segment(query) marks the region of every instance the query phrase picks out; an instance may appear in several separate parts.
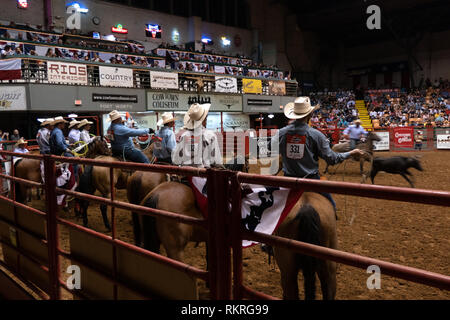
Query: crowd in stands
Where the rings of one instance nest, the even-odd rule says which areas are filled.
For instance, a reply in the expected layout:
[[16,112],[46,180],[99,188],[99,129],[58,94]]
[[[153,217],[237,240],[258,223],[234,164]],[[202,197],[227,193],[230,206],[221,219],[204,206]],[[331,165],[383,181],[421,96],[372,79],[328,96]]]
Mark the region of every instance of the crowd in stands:
[[[408,91],[397,89],[367,90],[365,97],[365,101],[370,117],[375,128],[407,126],[432,127],[450,127],[450,81],[441,79],[432,82],[427,79],[422,86]],[[353,91],[348,91],[340,90],[335,92],[327,92],[311,93],[312,104],[320,104],[321,108],[317,110],[311,120],[313,125],[323,129],[336,127],[345,128],[360,116],[355,106],[355,96]]]
[[[244,76],[290,80],[290,73],[279,71],[276,66],[266,66],[260,63],[256,63],[247,57],[238,54],[234,57],[217,55],[211,51],[198,52],[185,50],[178,52],[173,52],[168,50],[181,50],[181,48],[163,43],[151,52],[146,53],[143,45],[135,41],[117,42],[93,39],[86,34],[84,39],[73,30],[63,33],[57,33],[53,30],[43,30],[41,26],[33,27],[29,24],[21,25],[11,22],[6,26],[0,26],[0,39],[16,40],[20,42],[6,42],[6,45],[0,45],[2,58],[14,55],[30,55],[82,61],[129,65],[152,68],[162,68],[183,71],[218,73],[240,76]],[[53,46],[49,48],[27,43],[21,43],[21,41],[28,41]],[[163,57],[157,55],[157,49],[167,49]],[[214,66],[223,64],[220,69]],[[106,53],[101,51],[111,51]],[[116,54],[111,52],[121,53]]]

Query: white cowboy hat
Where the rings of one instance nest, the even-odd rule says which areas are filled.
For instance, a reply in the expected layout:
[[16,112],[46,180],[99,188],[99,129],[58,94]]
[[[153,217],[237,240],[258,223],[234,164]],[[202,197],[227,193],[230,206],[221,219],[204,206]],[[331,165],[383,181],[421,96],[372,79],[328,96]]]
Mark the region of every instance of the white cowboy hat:
[[162,118],[157,122],[157,126],[161,126],[170,122],[174,122],[176,120],[173,117],[173,113],[171,112],[166,112],[162,114]]
[[109,113],[110,121],[112,122],[120,118],[121,120],[122,118],[118,111],[116,110],[115,110]]
[[191,105],[187,113],[185,114],[184,119],[184,128],[191,130],[201,125],[202,123],[206,118],[208,114],[211,104],[200,104],[196,103],[196,104]]
[[22,144],[27,144],[27,140],[26,142],[23,138],[21,138],[16,142],[15,146],[24,145]]
[[69,128],[68,126],[69,129],[73,127],[78,125],[80,122],[76,120],[72,120],[69,124]]
[[49,119],[45,119],[41,124],[41,126],[45,126],[53,123],[55,119],[53,118],[47,118]]
[[285,105],[284,109],[284,113],[287,118],[292,119],[301,119],[307,116],[311,113],[316,110],[320,107],[319,105],[313,106],[311,106],[310,98],[308,97],[297,97],[294,102],[289,103]]
[[85,126],[89,124],[89,125],[94,123],[87,120],[88,119],[83,119],[83,120],[79,122],[78,127],[80,129]]
[[68,121],[64,120],[65,119],[61,116],[54,118],[54,121],[50,124],[55,125],[62,122],[64,123],[68,123]]

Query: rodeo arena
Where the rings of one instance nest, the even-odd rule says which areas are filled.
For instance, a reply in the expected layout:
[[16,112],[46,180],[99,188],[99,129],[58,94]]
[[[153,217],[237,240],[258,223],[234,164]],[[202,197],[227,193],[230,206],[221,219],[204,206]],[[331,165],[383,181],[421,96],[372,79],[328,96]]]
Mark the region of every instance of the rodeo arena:
[[[0,17],[0,300],[240,300],[419,300],[450,300],[450,2],[437,0],[283,0],[1,0]],[[253,314],[267,315],[267,304],[254,305]],[[190,306],[177,315],[201,314]]]

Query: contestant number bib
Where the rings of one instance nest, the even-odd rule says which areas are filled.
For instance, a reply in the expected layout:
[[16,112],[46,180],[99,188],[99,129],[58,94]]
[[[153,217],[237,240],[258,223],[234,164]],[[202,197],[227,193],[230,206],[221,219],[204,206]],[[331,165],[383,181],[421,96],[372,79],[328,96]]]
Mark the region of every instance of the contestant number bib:
[[289,159],[302,159],[304,155],[304,149],[306,140],[306,136],[298,135],[287,135],[286,154]]

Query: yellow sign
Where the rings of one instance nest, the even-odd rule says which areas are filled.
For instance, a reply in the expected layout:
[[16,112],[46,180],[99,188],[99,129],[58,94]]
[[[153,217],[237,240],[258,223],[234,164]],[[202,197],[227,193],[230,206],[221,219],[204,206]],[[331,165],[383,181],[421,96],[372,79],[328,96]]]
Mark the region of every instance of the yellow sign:
[[245,77],[242,81],[243,91],[245,93],[251,93],[258,94],[262,94],[262,82],[261,80],[249,79],[245,79]]

